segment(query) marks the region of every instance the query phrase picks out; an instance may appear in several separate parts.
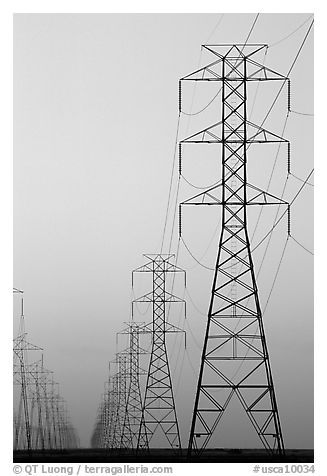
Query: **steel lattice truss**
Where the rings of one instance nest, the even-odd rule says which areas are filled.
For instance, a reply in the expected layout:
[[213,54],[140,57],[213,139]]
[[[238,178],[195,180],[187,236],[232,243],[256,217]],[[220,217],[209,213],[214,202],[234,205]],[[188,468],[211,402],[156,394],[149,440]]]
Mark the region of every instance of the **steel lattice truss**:
[[123,434],[123,427],[124,425],[127,400],[127,375],[128,355],[121,353],[117,353],[117,358],[118,370],[117,374],[113,378],[113,393],[114,399],[113,403],[114,411],[113,415],[112,415],[114,419],[113,424],[113,433],[111,445],[111,448],[121,448],[121,442]]
[[91,446],[98,448],[112,448],[112,437],[115,417],[117,408],[114,402],[114,396],[112,384],[113,378],[114,377],[109,375],[108,380],[105,385],[105,391],[102,396],[102,400],[99,406],[98,411],[97,419],[94,431],[91,440]]
[[166,333],[182,331],[166,321],[166,304],[175,302],[186,303],[166,290],[166,273],[185,272],[171,263],[172,255],[156,254],[158,255],[145,255],[149,260],[146,264],[132,272],[148,272],[152,274],[152,283],[153,287],[151,292],[132,302],[152,303],[152,345],[148,372],[142,410],[142,414],[137,446],[137,450],[149,450],[151,440],[154,434],[161,429],[171,448],[181,450],[181,443],[172,385],[166,345]]
[[39,449],[43,450],[52,448],[60,449],[78,446],[77,438],[74,430],[68,418],[67,411],[64,400],[55,392],[55,383],[52,376],[53,372],[46,369],[43,362],[43,353],[40,359],[30,364],[28,362],[28,356],[41,352],[43,349],[27,341],[27,334],[25,330],[23,298],[23,292],[14,288],[14,293],[19,293],[21,297],[21,310],[19,334],[13,341],[13,383],[17,389],[18,407],[14,413],[14,450],[28,450]]
[[[41,351],[43,349],[30,343],[26,340],[27,333],[24,332],[24,328],[22,323],[21,329],[23,333],[14,339],[13,345],[14,359],[13,357],[14,375],[14,384],[18,385],[20,390],[19,403],[18,412],[15,419],[14,442],[14,449],[25,448],[29,450],[32,448],[32,435],[30,409],[28,400],[29,396],[29,389],[31,384],[26,356],[27,351]],[[31,383],[34,384],[34,378]]]
[[140,375],[145,374],[144,370],[140,369],[140,355],[148,353],[140,347],[140,334],[149,333],[149,331],[144,323],[139,323],[135,321],[128,322],[128,328],[119,334],[127,334],[129,337],[129,347],[126,352],[129,362],[127,378],[127,394],[125,412],[122,431],[121,442],[121,448],[130,449],[135,449],[137,445],[142,414],[142,398],[140,382]]
[[180,88],[183,81],[218,81],[222,88],[222,120],[180,142],[180,158],[184,143],[213,143],[222,144],[222,179],[220,184],[187,200],[180,205],[222,205],[222,225],[209,309],[207,325],[196,394],[189,443],[189,456],[200,454],[207,446],[233,396],[237,397],[255,429],[265,449],[270,453],[282,454],[284,450],[282,434],[269,359],[247,227],[247,207],[253,205],[288,204],[282,200],[248,183],[247,178],[247,150],[250,143],[289,142],[284,139],[247,121],[247,81],[289,80],[283,76],[256,62],[252,57],[266,45],[231,45],[204,46],[217,57],[215,62],[181,79]]
[[111,447],[112,440],[111,435],[112,433],[115,409],[113,402],[113,394],[111,386],[112,384],[112,378],[110,375],[108,378],[107,386],[99,412],[99,418],[98,422],[100,427],[99,430],[99,435],[100,441],[98,445],[101,447],[107,448]]
[[138,438],[142,412],[142,399],[140,383],[140,376],[146,372],[140,368],[140,355],[149,353],[140,347],[140,333],[150,333],[150,331],[145,323],[139,323],[131,320],[124,330],[116,335],[123,334],[128,335],[129,341],[129,348],[116,354],[116,359],[114,362],[118,367],[116,374],[109,376],[102,402],[98,410],[98,414],[96,426],[92,438],[92,446],[107,448],[111,450],[132,450],[136,449]]

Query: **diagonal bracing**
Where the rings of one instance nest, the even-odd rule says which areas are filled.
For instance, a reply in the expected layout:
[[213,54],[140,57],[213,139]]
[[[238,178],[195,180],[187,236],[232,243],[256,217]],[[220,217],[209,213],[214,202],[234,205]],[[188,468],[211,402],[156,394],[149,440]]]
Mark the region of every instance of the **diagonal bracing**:
[[283,455],[284,446],[266,340],[247,226],[247,206],[254,205],[288,204],[282,200],[248,183],[247,172],[247,151],[250,144],[259,143],[289,142],[284,139],[247,121],[247,85],[248,81],[289,80],[283,76],[256,62],[252,57],[266,45],[209,45],[204,47],[220,58],[209,65],[181,79],[181,81],[218,81],[222,87],[222,116],[220,121],[180,142],[180,161],[182,145],[189,143],[218,143],[222,145],[222,175],[220,184],[180,204],[180,217],[182,205],[220,205],[222,209],[222,224],[208,314],[208,318],[201,360],[190,433],[188,453],[189,458],[199,455],[208,447],[211,437],[218,428],[225,411],[233,397],[238,399],[268,453]]
[[166,273],[186,273],[170,262],[174,255],[155,254],[157,255],[144,255],[149,261],[143,266],[132,272],[149,272],[152,276],[152,292],[134,301],[134,302],[152,302],[152,323],[147,327],[151,329],[152,339],[152,344],[141,418],[137,446],[138,451],[143,450],[148,451],[151,445],[151,440],[155,434],[162,432],[170,447],[177,450],[181,450],[181,442],[174,397],[166,344],[166,333],[182,331],[167,321],[166,310],[166,303],[179,302],[185,305],[184,301],[166,291]]

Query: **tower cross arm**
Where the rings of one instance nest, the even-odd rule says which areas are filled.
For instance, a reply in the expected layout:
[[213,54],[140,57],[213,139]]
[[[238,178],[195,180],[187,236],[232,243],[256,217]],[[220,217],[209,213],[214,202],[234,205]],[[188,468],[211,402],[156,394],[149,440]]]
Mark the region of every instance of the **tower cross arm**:
[[222,189],[222,184],[220,184],[196,195],[180,203],[180,207],[184,205],[239,205],[237,206],[246,205],[289,205],[289,202],[257,187],[248,183],[246,184],[247,196],[247,200],[245,201],[234,198],[224,201],[215,192]]
[[160,301],[167,302],[176,302],[185,303],[185,300],[180,298],[177,296],[173,294],[166,291],[164,291],[159,297],[152,292],[147,293],[133,300],[132,303],[140,302],[138,303],[158,302],[160,296]]

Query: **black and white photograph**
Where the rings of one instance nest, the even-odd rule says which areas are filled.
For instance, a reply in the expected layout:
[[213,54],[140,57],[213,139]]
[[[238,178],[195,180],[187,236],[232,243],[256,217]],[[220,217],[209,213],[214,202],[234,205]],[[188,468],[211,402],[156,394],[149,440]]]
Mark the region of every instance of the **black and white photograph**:
[[152,472],[176,474],[180,471],[224,471],[237,463],[248,469],[234,474],[277,472],[314,473],[314,51],[314,13],[258,11],[222,13],[218,12],[170,13],[13,12],[13,193],[13,242],[12,325],[13,339],[12,460],[15,474],[86,474],[92,472],[122,473]]

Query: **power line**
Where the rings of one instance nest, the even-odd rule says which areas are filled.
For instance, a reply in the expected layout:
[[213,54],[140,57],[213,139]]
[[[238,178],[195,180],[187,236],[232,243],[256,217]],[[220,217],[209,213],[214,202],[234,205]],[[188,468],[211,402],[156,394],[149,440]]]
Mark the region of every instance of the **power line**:
[[[293,61],[286,75],[286,77],[288,77],[293,69],[300,54],[307,39],[313,25],[314,21],[313,19],[308,29]],[[262,127],[265,122],[270,114],[278,98],[279,97],[286,82],[286,78],[285,80],[282,84],[274,100],[267,113],[262,122],[260,127]]]
[[202,350],[202,347],[198,342],[194,334],[190,325],[189,324],[187,318],[186,321],[186,325],[189,330],[190,333],[196,346],[201,350]]
[[[180,369],[178,377],[176,377],[177,383],[176,387],[175,388],[175,394],[176,396],[179,395],[179,391],[181,383],[181,377],[184,365],[186,352],[184,347],[182,359],[180,367]],[[176,366],[174,371],[173,372],[174,377],[175,375]]]
[[207,314],[206,314],[198,308],[196,304],[194,303],[193,298],[192,298],[190,293],[188,292],[188,288],[186,288],[186,293],[188,296],[188,297],[194,308],[198,313],[205,317],[207,317]]
[[[192,94],[191,107],[191,112],[193,108],[193,107],[196,90],[197,86],[197,82],[195,82],[194,85]],[[188,118],[186,130],[186,136],[188,133],[190,125],[191,116],[192,115],[188,114]],[[202,45],[201,47],[200,53],[199,57],[198,64],[197,68],[199,68],[201,63],[203,51]]]
[[[287,208],[282,214],[278,220],[277,220],[273,226],[260,241],[252,250],[253,251],[257,249],[266,239],[278,224],[284,216],[288,211]],[[309,179],[313,173],[314,169],[313,168],[307,177],[307,178],[298,191],[290,203],[290,205],[293,204],[303,189]]]
[[[208,251],[211,245],[213,240],[215,237],[217,232],[220,225],[220,221],[219,221],[214,231],[212,236],[209,241],[207,246],[199,259],[200,262],[203,258],[204,258]],[[197,261],[196,264],[192,267],[187,267],[187,268],[184,266],[182,267],[188,270],[194,269],[197,265]],[[181,240],[181,237],[180,238]]]
[[293,110],[294,109],[290,109],[290,112],[294,114],[294,113],[298,115],[306,116],[310,116],[312,117],[315,115],[312,113],[305,113]]
[[310,183],[311,182],[306,182],[301,178],[290,172],[291,177],[292,176],[303,183],[307,183],[305,184],[308,185],[312,187],[314,187],[314,184]]
[[164,226],[162,237],[161,250],[160,252],[162,253],[163,249],[164,240],[166,229],[167,224],[168,216],[172,186],[174,173],[176,160],[176,154],[178,138],[179,129],[180,117],[180,112],[178,115],[177,126],[175,143],[173,159],[171,174],[170,181],[168,198],[166,212]]
[[[271,184],[272,178],[274,173],[278,158],[281,146],[281,142],[279,142],[277,152],[274,161],[273,165],[268,182],[267,188],[267,192],[268,192]],[[253,240],[261,218],[263,210],[263,208],[261,207],[257,221],[252,235],[252,240]],[[289,116],[289,111],[286,116],[281,135],[283,137],[285,132],[287,123]]]
[[279,261],[278,265],[274,278],[269,294],[264,308],[263,313],[264,314],[268,305],[269,301],[273,291],[280,269],[285,253],[288,242],[289,236],[288,234],[285,243],[280,260]]
[[221,14],[214,28],[209,35],[206,41],[206,44],[213,35],[218,28],[220,24],[221,23],[224,16],[224,14]]
[[298,191],[293,198],[290,203],[290,205],[294,203],[294,202],[297,198],[301,192],[304,187],[307,183],[309,179],[313,173],[314,171],[314,169],[312,169],[310,173],[309,173],[307,177]]
[[[272,234],[270,234],[269,239],[266,246],[262,260],[258,271],[258,277],[260,273],[266,256],[267,254],[268,249],[271,242]],[[283,199],[286,188],[288,181],[288,175],[287,175],[283,188],[282,192],[281,199]],[[275,225],[281,205],[279,204],[277,208],[273,225]]]
[[289,76],[299,56],[306,41],[309,34],[314,23],[314,20],[312,20],[304,38],[294,59],[290,68],[287,74],[287,76]]
[[196,370],[195,370],[189,354],[188,349],[185,349],[185,352],[187,357],[189,361],[189,363],[194,375],[196,376],[194,377],[197,377],[197,373]]
[[206,269],[212,271],[214,271],[214,268],[209,267],[200,262],[193,254],[189,248],[186,244],[182,236],[181,239],[181,240],[184,245],[186,249],[194,260],[201,266]]
[[307,248],[297,240],[296,240],[292,234],[290,236],[293,240],[294,241],[303,249],[307,252],[313,256],[314,256],[314,253]]
[[306,24],[313,16],[310,16],[294,30],[286,36],[281,39],[270,45],[269,44],[269,48],[271,48],[277,45],[291,37],[294,34]]
[[221,181],[221,180],[218,181],[210,185],[206,186],[197,186],[192,183],[181,173],[182,174],[180,174],[184,181],[192,187],[196,189],[204,190],[205,189],[211,188],[218,185]]
[[[173,236],[174,229],[176,217],[178,201],[179,190],[180,186],[180,175],[178,178],[176,194],[176,197],[174,209],[173,220],[172,225],[170,238],[169,247],[168,253],[172,252],[171,251]],[[176,261],[177,259],[178,252],[176,255]],[[179,248],[179,244],[178,242],[178,246]]]
[[260,14],[261,13],[257,13],[253,23],[247,37],[245,41],[244,47],[242,48],[242,52],[243,51],[247,43],[248,42],[254,28]]

